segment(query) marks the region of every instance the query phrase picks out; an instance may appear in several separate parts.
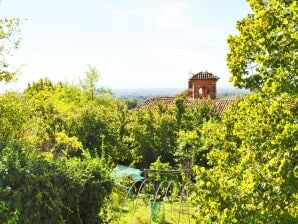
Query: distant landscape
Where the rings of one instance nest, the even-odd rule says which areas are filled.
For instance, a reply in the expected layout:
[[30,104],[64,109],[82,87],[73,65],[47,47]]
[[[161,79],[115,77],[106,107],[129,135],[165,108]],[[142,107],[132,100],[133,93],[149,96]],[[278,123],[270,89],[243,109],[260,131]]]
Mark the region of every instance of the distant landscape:
[[[114,88],[113,93],[116,98],[133,99],[138,99],[138,101],[142,101],[145,100],[150,97],[167,96],[174,96],[184,91],[186,89],[180,88],[142,88],[136,89],[138,88],[132,89],[134,88],[130,89],[115,89]],[[217,94],[218,98],[231,97],[229,96],[242,95],[248,93],[249,93],[249,91],[244,89],[232,88],[218,87],[217,90]]]
[[[132,109],[136,107],[141,104],[149,98],[154,97],[165,97],[167,96],[172,97],[186,90],[182,88],[140,88],[136,89],[115,89],[111,91],[116,99],[123,99],[128,102],[128,109]],[[243,95],[249,93],[249,91],[247,90],[235,88],[229,87],[231,88],[218,87],[217,90],[217,98],[220,99],[232,99],[238,96]]]

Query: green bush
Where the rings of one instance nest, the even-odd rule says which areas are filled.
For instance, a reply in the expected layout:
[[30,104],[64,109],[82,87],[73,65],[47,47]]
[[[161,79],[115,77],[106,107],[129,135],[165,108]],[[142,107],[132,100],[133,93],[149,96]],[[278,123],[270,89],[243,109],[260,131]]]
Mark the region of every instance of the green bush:
[[102,223],[103,216],[100,214],[104,204],[104,200],[109,196],[112,188],[112,183],[105,165],[97,158],[91,158],[86,152],[81,158],[72,158],[60,157],[48,162],[44,157],[40,156],[36,153],[28,153],[29,149],[23,149],[19,144],[13,144],[3,149],[0,153],[0,223]]

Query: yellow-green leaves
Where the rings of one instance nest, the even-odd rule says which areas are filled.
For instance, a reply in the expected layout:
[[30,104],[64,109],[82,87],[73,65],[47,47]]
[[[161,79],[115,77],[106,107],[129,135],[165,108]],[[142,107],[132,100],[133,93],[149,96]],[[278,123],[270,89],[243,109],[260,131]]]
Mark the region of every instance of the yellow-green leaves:
[[13,50],[18,48],[19,43],[20,39],[17,35],[19,32],[19,26],[20,22],[19,19],[13,18],[12,19],[4,18],[5,19],[0,19],[0,81],[10,82],[16,75],[16,71],[11,71],[9,68],[9,64],[6,60],[6,56],[7,56],[11,55]]
[[284,0],[278,1],[272,0],[268,1],[262,0],[248,0],[253,12],[253,13],[237,23],[238,35],[230,36],[228,38],[229,52],[227,56],[227,62],[231,75],[231,80],[235,86],[242,88],[246,88],[256,92],[260,92],[272,94],[278,94],[284,92],[294,94],[298,94],[298,82],[297,69],[298,59],[297,55],[298,45],[297,39],[298,31],[298,17],[297,15],[298,9],[296,1],[290,1]]
[[55,133],[56,146],[55,147],[53,151],[55,154],[59,154],[63,153],[66,155],[71,154],[71,153],[83,148],[83,146],[76,136],[70,137],[63,131],[61,132]]
[[[204,147],[211,147],[207,157],[210,168],[201,173],[199,167],[195,169],[198,175],[196,187],[198,188],[198,203],[200,207],[196,215],[197,219],[206,223],[294,223],[298,223],[297,202],[298,180],[297,176],[298,142],[298,102],[296,97],[286,94],[275,97],[271,97],[259,95],[252,95],[245,97],[231,106],[225,113],[221,122],[216,125],[209,122],[203,129]],[[210,205],[215,203],[219,203],[218,208]]]

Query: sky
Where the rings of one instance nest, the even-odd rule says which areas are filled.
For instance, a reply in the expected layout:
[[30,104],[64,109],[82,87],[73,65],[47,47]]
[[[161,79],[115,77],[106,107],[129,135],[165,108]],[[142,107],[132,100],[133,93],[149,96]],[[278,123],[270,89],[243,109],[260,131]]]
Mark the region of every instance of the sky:
[[207,70],[220,77],[217,86],[224,87],[232,86],[228,81],[230,76],[226,64],[226,55],[228,51],[227,38],[229,34],[237,34],[236,27],[236,22],[247,16],[251,10],[245,0],[124,0],[20,0],[1,0],[0,5],[0,17],[18,17],[22,20],[20,36],[22,40],[19,48],[9,60],[10,64],[21,71],[17,83],[12,83],[4,88],[25,88],[28,82],[36,81],[42,77],[47,77],[54,82],[61,81],[75,83],[84,77],[89,65],[96,66],[101,76],[100,85],[114,89],[141,88],[187,88],[187,81],[190,73],[196,73]]

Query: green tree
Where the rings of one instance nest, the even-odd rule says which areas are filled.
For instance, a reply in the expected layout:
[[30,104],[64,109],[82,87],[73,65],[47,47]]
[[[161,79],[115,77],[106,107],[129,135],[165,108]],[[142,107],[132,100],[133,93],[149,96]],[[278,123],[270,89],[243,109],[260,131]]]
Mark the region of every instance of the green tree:
[[12,54],[12,50],[17,49],[19,45],[20,39],[17,34],[19,33],[19,28],[20,20],[16,18],[8,19],[10,18],[3,18],[5,19],[0,19],[0,81],[10,82],[16,75],[16,71],[10,71],[9,67],[9,63],[7,61],[7,56],[13,55]]
[[110,97],[93,96],[95,97],[92,101],[90,95],[79,88],[65,83],[60,83],[54,84],[47,79],[43,79],[29,85],[24,94],[26,101],[30,106],[30,121],[26,122],[27,130],[34,130],[27,140],[32,144],[38,146],[42,151],[51,152],[55,155],[60,155],[63,151],[74,155],[78,155],[81,148],[88,149],[94,155],[96,154],[101,155],[103,150],[106,150],[105,155],[112,157],[114,162],[126,160],[125,153],[125,145],[122,140],[125,132],[125,127],[127,108],[124,102],[116,100]]
[[163,107],[163,105],[160,105],[159,110],[149,109],[143,110],[139,110],[131,111],[128,122],[127,127],[128,132],[127,143],[132,155],[133,163],[139,167],[145,168],[149,168],[150,164],[156,161],[159,155],[163,162],[169,162],[172,164],[174,163],[173,159],[173,155],[175,147],[177,125],[172,111],[166,111]]
[[197,214],[198,223],[297,223],[298,219],[297,209],[298,205],[298,185],[297,170],[298,148],[298,130],[297,119],[298,103],[296,97],[284,94],[276,97],[264,97],[257,95],[251,95],[234,104],[225,114],[221,122],[217,124],[207,123],[203,134],[205,139],[204,146],[210,151],[207,157],[211,168],[207,170],[203,168],[198,169],[197,185],[199,194],[197,198],[199,207]]
[[92,66],[89,65],[89,69],[86,73],[86,75],[84,79],[82,80],[80,80],[80,85],[83,90],[90,96],[91,100],[94,100],[94,98],[96,94],[98,91],[98,82],[100,79],[100,74],[96,67]]
[[298,57],[297,53],[298,45],[298,10],[297,1],[289,0],[247,0],[253,12],[242,20],[237,22],[238,35],[228,37],[229,52],[227,59],[228,66],[232,75],[230,79],[237,87],[249,89],[253,91],[261,91],[274,93],[278,94],[282,92],[294,93],[298,94],[298,80],[297,71]]
[[175,154],[176,159],[183,168],[187,169],[191,169],[194,164],[195,158],[196,153],[197,155],[198,144],[200,143],[199,138],[199,136],[196,130],[188,131],[180,130],[178,133],[177,140],[178,146],[176,151]]
[[[198,154],[194,149],[198,144],[194,139],[199,139],[200,128],[203,123],[211,119],[217,119],[218,117],[213,106],[207,102],[203,101],[199,101],[191,105],[187,105],[183,99],[177,98],[174,105],[166,105],[160,104],[155,107],[131,111],[129,117],[129,121],[127,125],[128,135],[128,146],[131,150],[134,163],[147,169],[151,163],[156,161],[159,156],[162,162],[169,162],[171,166],[175,166],[187,157],[189,162],[192,160],[188,157],[196,158]],[[196,137],[193,136],[194,131],[198,133]],[[186,133],[193,135],[189,137]],[[191,152],[187,149],[191,148]],[[175,162],[175,157],[178,159]]]
[[1,117],[0,122],[0,150],[6,146],[10,142],[19,139],[23,139],[29,131],[28,127],[24,125],[29,119],[29,108],[26,104],[26,102],[23,97],[19,94],[13,92],[7,93],[0,95],[0,113]]

